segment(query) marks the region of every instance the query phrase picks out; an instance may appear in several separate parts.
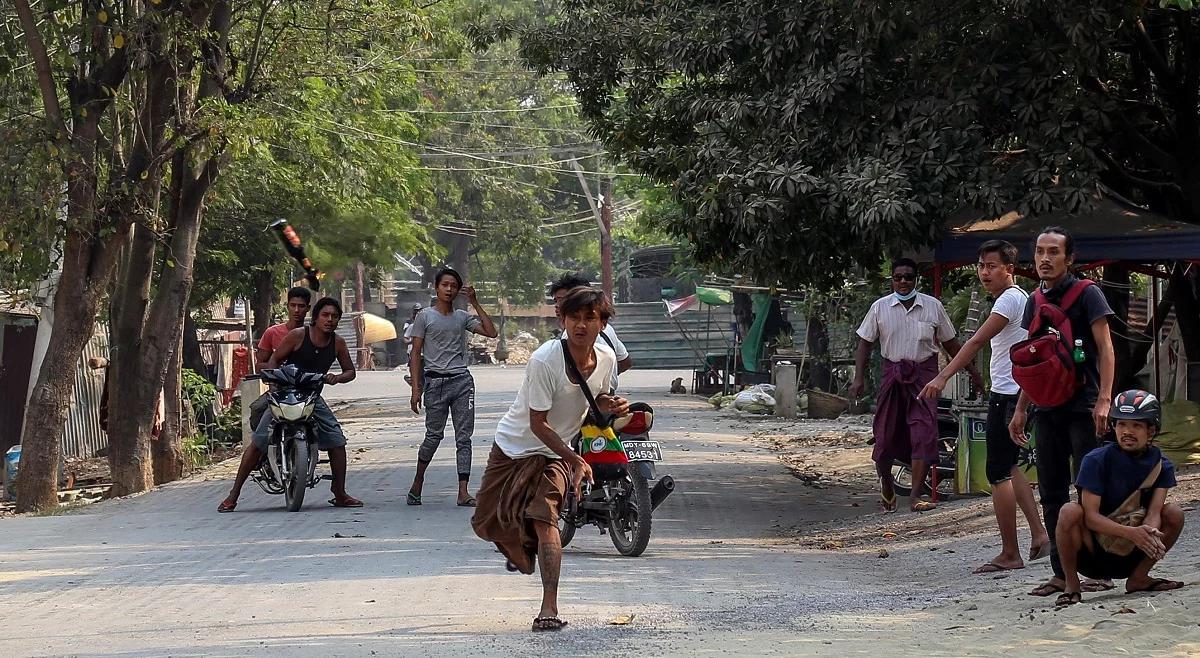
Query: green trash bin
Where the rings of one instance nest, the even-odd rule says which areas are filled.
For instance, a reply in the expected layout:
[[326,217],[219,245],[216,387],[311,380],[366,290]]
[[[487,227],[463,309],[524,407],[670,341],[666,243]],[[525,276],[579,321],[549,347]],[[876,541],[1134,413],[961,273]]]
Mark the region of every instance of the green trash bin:
[[[965,402],[954,405],[959,419],[959,434],[956,451],[956,491],[961,494],[971,494],[990,495],[991,487],[986,475],[986,453],[987,403]],[[1018,464],[1023,470],[1031,483],[1037,483],[1036,464],[1034,454],[1036,440],[1029,430],[1030,442],[1019,451]]]

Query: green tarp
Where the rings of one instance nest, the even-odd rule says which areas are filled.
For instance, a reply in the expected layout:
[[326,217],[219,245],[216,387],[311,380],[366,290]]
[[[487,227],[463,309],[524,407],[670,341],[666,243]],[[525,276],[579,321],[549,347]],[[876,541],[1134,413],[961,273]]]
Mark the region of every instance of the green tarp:
[[713,306],[727,305],[732,303],[733,298],[731,291],[714,288],[696,287],[696,293],[697,299],[701,302],[708,305]]
[[761,358],[763,346],[763,333],[770,309],[772,300],[770,294],[756,293],[752,297],[754,320],[743,341],[742,351],[743,369],[749,372],[759,372],[758,364]]
[[1200,463],[1200,404],[1188,401],[1176,401],[1163,404],[1163,426],[1161,434],[1155,439],[1155,443],[1174,464],[1179,465]]

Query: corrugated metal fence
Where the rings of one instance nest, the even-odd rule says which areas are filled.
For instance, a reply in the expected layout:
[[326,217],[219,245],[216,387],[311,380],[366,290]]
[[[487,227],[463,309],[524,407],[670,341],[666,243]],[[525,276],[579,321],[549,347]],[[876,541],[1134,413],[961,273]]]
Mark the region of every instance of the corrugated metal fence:
[[100,405],[104,387],[104,369],[91,369],[87,363],[92,357],[109,358],[108,326],[98,322],[93,337],[85,346],[77,366],[71,405],[62,440],[62,452],[64,457],[91,458],[108,446],[108,436],[100,427]]

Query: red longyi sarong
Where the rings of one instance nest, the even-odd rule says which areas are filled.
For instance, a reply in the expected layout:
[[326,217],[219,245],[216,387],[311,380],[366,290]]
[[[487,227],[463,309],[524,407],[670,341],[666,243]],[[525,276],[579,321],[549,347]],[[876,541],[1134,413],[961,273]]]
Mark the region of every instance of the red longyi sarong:
[[938,456],[937,400],[918,398],[918,394],[938,373],[938,360],[936,355],[920,363],[908,360],[897,362],[884,360],[883,379],[880,386],[873,426],[875,440],[873,458],[877,463],[898,459],[906,462],[917,459],[936,464]]

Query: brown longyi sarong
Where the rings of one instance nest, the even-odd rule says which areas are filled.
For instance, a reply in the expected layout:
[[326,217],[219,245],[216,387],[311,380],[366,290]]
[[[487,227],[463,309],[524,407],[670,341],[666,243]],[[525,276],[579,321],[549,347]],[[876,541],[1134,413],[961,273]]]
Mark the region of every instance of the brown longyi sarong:
[[477,494],[477,506],[472,521],[473,530],[482,539],[493,542],[513,565],[526,574],[533,574],[538,545],[538,540],[531,522],[538,521],[557,526],[560,512],[570,480],[567,466],[560,460],[538,455],[513,459],[504,454],[497,445],[493,445]]

